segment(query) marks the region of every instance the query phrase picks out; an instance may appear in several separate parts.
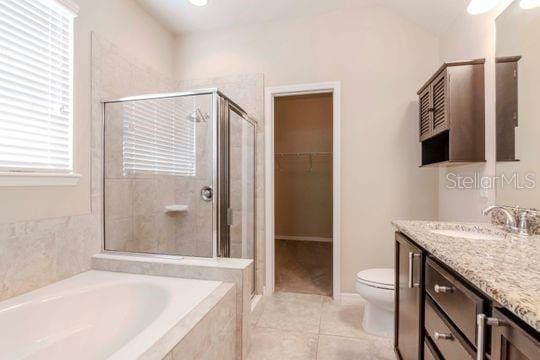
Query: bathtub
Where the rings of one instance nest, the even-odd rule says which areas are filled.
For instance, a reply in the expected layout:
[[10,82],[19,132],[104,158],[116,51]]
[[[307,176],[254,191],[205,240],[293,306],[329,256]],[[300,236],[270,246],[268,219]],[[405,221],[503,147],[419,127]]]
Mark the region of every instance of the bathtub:
[[96,271],[89,271],[31,292],[0,302],[0,359],[136,359],[157,343],[187,314],[223,283],[216,281],[197,280]]

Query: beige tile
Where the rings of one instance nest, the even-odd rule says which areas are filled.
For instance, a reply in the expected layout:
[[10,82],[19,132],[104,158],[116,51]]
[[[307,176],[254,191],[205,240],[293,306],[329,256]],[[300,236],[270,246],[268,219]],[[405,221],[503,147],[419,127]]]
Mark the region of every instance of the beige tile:
[[370,336],[366,336],[362,338],[349,338],[332,336],[320,335],[319,340],[317,358],[319,360],[380,360],[386,360],[395,359],[391,344],[391,340],[383,338],[379,338]]
[[322,297],[317,295],[298,294],[288,293],[275,293],[274,296],[267,299],[263,312],[257,324],[258,327],[263,327],[317,334],[318,333],[322,308]]
[[262,328],[257,328],[253,330],[251,346],[248,360],[315,360],[317,349],[317,335],[304,333]]
[[361,337],[365,335],[361,326],[361,324],[363,313],[363,305],[342,305],[334,301],[330,298],[324,298],[320,329],[320,334],[350,337]]

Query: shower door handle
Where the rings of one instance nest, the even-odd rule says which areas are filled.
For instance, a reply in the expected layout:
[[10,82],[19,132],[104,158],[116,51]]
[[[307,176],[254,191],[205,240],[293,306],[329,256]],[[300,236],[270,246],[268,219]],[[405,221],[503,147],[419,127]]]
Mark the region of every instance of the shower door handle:
[[204,186],[201,190],[200,192],[201,196],[204,201],[212,201],[213,197],[213,190],[212,188],[208,186]]

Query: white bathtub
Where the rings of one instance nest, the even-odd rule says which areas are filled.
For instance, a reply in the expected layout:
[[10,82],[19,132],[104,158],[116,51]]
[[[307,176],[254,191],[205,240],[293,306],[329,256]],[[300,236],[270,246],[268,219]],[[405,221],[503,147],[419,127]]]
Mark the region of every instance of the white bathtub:
[[99,271],[89,271],[73,277],[25,294],[0,302],[0,359],[135,359],[151,347],[188,313],[219,286],[221,282],[128,274]]

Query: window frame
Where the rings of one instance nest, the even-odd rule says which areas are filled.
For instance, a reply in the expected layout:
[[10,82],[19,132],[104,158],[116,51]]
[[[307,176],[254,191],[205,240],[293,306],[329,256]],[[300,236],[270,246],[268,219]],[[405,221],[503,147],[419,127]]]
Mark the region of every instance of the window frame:
[[75,37],[74,20],[77,16],[79,11],[79,6],[70,0],[37,0],[49,6],[55,6],[71,15],[73,19],[71,23],[70,66],[70,98],[69,137],[68,144],[70,163],[69,169],[47,169],[43,168],[29,169],[13,167],[0,167],[0,187],[65,186],[73,186],[78,184],[81,175],[75,171],[74,154],[74,109],[74,63],[74,41]]

